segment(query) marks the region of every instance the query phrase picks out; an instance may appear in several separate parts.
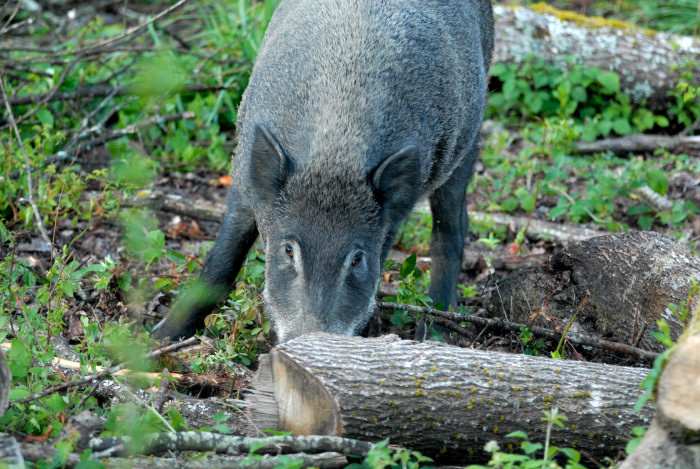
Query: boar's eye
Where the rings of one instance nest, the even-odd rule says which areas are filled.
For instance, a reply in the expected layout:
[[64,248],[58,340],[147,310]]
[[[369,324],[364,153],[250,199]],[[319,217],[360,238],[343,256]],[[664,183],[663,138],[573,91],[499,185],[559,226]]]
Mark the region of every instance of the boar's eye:
[[292,261],[294,257],[293,250],[292,246],[290,244],[286,244],[284,248],[285,254],[288,258],[289,257]]
[[351,262],[351,265],[354,267],[360,264],[362,260],[362,253],[356,253]]

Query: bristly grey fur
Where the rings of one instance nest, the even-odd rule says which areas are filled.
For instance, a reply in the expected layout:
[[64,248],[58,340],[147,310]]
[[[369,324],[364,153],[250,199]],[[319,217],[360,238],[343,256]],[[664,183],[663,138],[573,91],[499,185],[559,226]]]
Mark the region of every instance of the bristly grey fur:
[[[229,210],[199,282],[215,291],[230,289],[248,249],[259,233],[266,245],[266,310],[282,341],[317,330],[348,334],[359,334],[371,317],[380,268],[398,226],[420,196],[429,195],[434,221],[431,248],[433,264],[430,294],[436,303],[453,304],[466,227],[465,191],[477,153],[477,135],[485,103],[487,74],[493,47],[493,19],[490,0],[285,0],[280,4],[269,25],[239,110],[237,151],[233,159],[234,181],[229,194]],[[153,335],[174,337],[190,334],[214,306],[217,295],[203,299],[185,295]]]

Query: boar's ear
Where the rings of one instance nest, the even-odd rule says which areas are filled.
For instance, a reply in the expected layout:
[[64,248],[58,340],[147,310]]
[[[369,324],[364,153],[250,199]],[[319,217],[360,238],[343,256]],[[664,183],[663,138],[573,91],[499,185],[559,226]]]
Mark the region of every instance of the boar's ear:
[[259,201],[270,203],[276,199],[280,191],[293,169],[293,162],[286,154],[277,140],[263,124],[256,125],[250,165],[250,178],[253,190]]
[[370,174],[370,180],[376,199],[380,206],[380,213],[385,223],[394,224],[401,220],[412,208],[420,191],[421,180],[420,175],[420,161],[417,148],[413,146],[408,146],[387,158],[376,167]]

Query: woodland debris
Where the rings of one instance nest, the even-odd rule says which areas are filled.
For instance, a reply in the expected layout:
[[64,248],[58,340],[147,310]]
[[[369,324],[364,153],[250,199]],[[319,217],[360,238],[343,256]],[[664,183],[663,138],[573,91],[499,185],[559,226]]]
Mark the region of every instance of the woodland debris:
[[514,231],[518,231],[521,227],[525,227],[525,233],[528,238],[536,240],[541,238],[550,239],[563,242],[579,242],[597,236],[602,236],[610,232],[589,228],[579,225],[565,225],[558,223],[543,221],[531,218],[514,216],[498,213],[487,214],[489,213],[470,211],[469,215],[470,221],[491,222],[497,226],[510,226],[514,228]]
[[134,454],[157,454],[171,451],[180,452],[188,451],[205,452],[213,452],[219,454],[247,454],[253,451],[259,454],[278,454],[302,452],[334,452],[346,455],[364,456],[372,449],[373,445],[367,442],[332,436],[278,436],[263,438],[257,438],[223,435],[219,433],[189,431],[179,432],[147,434],[139,437],[138,441],[128,437],[117,437],[95,438],[90,441],[89,447],[95,452],[102,452],[112,448],[117,448],[115,455]]
[[654,232],[630,232],[593,238],[554,253],[546,263],[535,269],[519,272],[500,281],[485,302],[486,308],[493,317],[505,317],[510,321],[546,327],[566,328],[571,321],[571,330],[656,352],[664,351],[665,346],[651,335],[657,330],[656,321],[662,318],[668,322],[672,338],[678,338],[684,325],[669,308],[669,304],[679,305],[688,299],[693,280],[700,279],[700,259],[684,245]]
[[[496,33],[499,39],[495,44],[494,63],[520,63],[533,55],[547,62],[566,69],[569,60],[587,67],[596,67],[602,70],[616,72],[620,79],[622,92],[631,97],[634,103],[640,103],[646,99],[649,107],[656,111],[666,109],[675,101],[667,93],[675,88],[684,64],[697,60],[700,50],[700,39],[646,30],[627,23],[613,21],[602,18],[591,18],[565,11],[559,11],[542,4],[538,10],[500,5],[495,5]],[[700,81],[700,71],[697,67],[691,70],[696,82]]]
[[602,139],[590,142],[576,142],[572,144],[575,151],[580,154],[586,154],[599,153],[608,151],[623,156],[630,154],[647,153],[652,153],[657,150],[661,149],[671,152],[679,151],[700,150],[700,136],[677,136],[655,135],[642,135],[628,135],[623,137]]
[[657,414],[642,440],[634,451],[621,465],[620,469],[700,468],[700,335],[696,334],[679,344],[673,351],[657,383]]
[[497,317],[487,318],[475,315],[462,315],[452,312],[438,310],[429,307],[409,305],[395,302],[378,302],[377,307],[382,310],[394,311],[401,310],[414,314],[432,315],[434,323],[470,338],[473,334],[458,325],[463,322],[468,322],[481,327],[520,333],[524,328],[528,328],[533,335],[558,341],[564,338],[571,344],[582,345],[633,356],[640,360],[653,361],[660,354],[638,348],[627,344],[607,341],[597,337],[576,332],[569,330],[564,333],[564,328],[559,327],[554,329],[529,325],[503,320]]

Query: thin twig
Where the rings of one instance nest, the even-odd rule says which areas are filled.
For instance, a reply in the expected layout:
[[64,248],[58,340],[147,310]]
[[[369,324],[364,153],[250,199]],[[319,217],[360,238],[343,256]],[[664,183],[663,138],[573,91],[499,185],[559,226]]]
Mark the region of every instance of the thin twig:
[[53,251],[53,247],[51,243],[41,217],[37,206],[34,200],[31,164],[22,140],[21,135],[17,127],[11,107],[8,101],[7,95],[4,84],[4,78],[2,74],[0,74],[0,88],[6,107],[11,127],[13,128],[18,141],[19,145],[24,157],[26,167],[28,184],[27,191],[27,198],[31,206],[39,233],[46,246],[49,250]]
[[[31,104],[40,102],[69,101],[84,98],[92,98],[110,96],[108,95],[120,96],[130,94],[134,94],[133,87],[126,85],[117,86],[105,85],[98,85],[94,86],[81,88],[74,91],[55,93],[48,99],[44,99],[49,93],[30,95],[16,96],[9,99],[9,104],[13,106]],[[208,91],[215,91],[226,90],[234,86],[193,84],[191,85],[185,85],[182,89],[178,90],[177,94],[194,93],[198,93]]]
[[[496,318],[484,318],[472,315],[463,315],[452,312],[437,310],[433,308],[417,306],[391,302],[378,302],[377,307],[382,310],[402,310],[412,313],[428,314],[458,323],[463,322],[470,322],[482,327],[487,325],[515,332],[520,332],[522,328],[527,328],[526,325],[506,321]],[[638,358],[652,361],[660,354],[621,343],[606,341],[595,337],[569,331],[566,335],[566,339],[577,344],[598,347],[607,350],[632,355]],[[541,336],[555,340],[561,339],[562,333],[541,327],[534,326],[529,328],[532,333]]]
[[7,18],[5,22],[0,30],[0,35],[1,35],[9,31],[12,28],[8,28],[8,27],[16,15],[20,7],[21,3],[21,1],[17,1],[17,3],[14,9],[10,15]]
[[[16,119],[15,124],[18,124],[27,119],[33,116],[40,111],[43,106],[56,94],[58,90],[63,84],[68,74],[76,64],[81,60],[79,56],[73,59],[63,70],[56,84],[49,92],[45,94],[43,99],[38,102],[34,109]],[[2,126],[0,129],[1,130],[8,126]]]
[[[80,150],[88,150],[112,140],[136,133],[140,129],[158,124],[162,124],[177,120],[188,119],[193,119],[196,115],[191,111],[184,111],[186,112],[161,116],[155,116],[145,120],[132,124],[99,137],[81,143],[77,151],[75,156],[80,153]],[[73,151],[74,147],[67,145],[64,149],[51,156],[47,157],[46,162],[49,163],[56,160],[64,160],[68,155],[68,153]],[[85,132],[82,135],[86,136],[90,134]],[[78,137],[77,141],[81,141]]]
[[183,6],[188,0],[181,0],[144,22],[128,29],[123,33],[93,45],[78,50],[57,52],[41,57],[32,56],[20,59],[16,59],[15,62],[30,62],[43,61],[50,58],[66,56],[67,55],[90,55],[96,53],[101,53],[108,47],[140,32],[151,24]]
[[[93,381],[102,379],[127,367],[130,362],[128,361],[105,369],[97,373],[85,376],[79,379],[74,380],[57,385],[32,394],[28,396],[10,401],[11,404],[19,404],[35,400],[56,392],[89,383]],[[195,336],[183,341],[176,342],[147,354],[144,358],[149,359],[196,344],[198,339]]]

